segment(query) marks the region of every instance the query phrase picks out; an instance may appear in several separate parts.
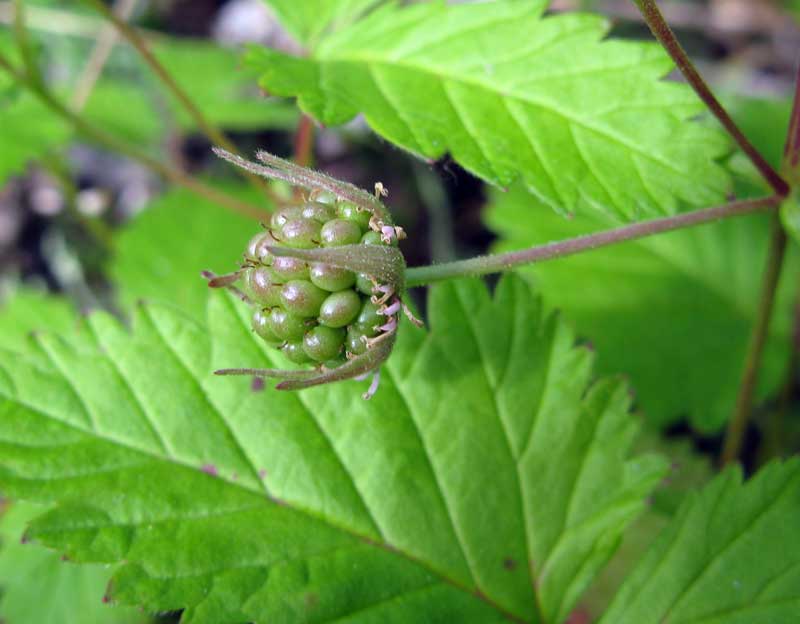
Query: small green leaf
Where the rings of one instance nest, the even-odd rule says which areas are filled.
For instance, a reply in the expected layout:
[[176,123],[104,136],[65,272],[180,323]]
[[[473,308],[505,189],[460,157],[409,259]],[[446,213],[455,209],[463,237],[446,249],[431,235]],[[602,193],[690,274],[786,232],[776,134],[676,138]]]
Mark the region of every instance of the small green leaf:
[[[723,426],[733,411],[750,330],[755,317],[769,236],[769,218],[759,215],[737,218],[631,242],[534,265],[527,269],[548,302],[562,310],[577,326],[578,332],[597,348],[599,369],[604,373],[628,373],[646,418],[655,425],[664,426],[688,414],[695,427],[712,432]],[[523,248],[613,227],[612,221],[581,216],[566,220],[537,205],[537,200],[518,187],[505,194],[496,193],[486,221],[501,237],[496,251]],[[789,350],[796,255],[790,253],[776,304],[759,377],[759,398],[765,397],[782,383]]]
[[771,624],[796,621],[800,608],[800,543],[797,539],[796,528],[800,523],[800,461],[795,459],[785,463],[774,462],[763,469],[752,479],[743,485],[740,469],[730,469],[719,476],[701,492],[689,499],[625,582],[601,622],[611,624],[659,624],[667,622],[701,622],[709,624]]
[[26,525],[43,511],[42,507],[16,503],[1,514],[0,521],[0,617],[7,624],[130,624],[146,622],[150,620],[133,609],[116,607],[103,604],[102,596],[113,571],[104,565],[75,565],[61,560],[58,554],[35,545],[19,543]]
[[438,158],[449,152],[460,165],[492,183],[507,186],[520,176],[533,194],[559,212],[595,212],[627,220],[674,213],[683,205],[701,206],[722,200],[731,181],[715,160],[728,152],[728,142],[719,130],[686,120],[702,111],[701,104],[686,85],[660,80],[673,67],[670,60],[656,44],[604,39],[609,25],[601,18],[585,14],[567,14],[542,18],[546,1],[500,1],[448,6],[441,2],[379,9],[350,27],[322,40],[309,59],[293,57],[268,49],[251,49],[247,63],[262,72],[261,85],[274,95],[297,96],[300,107],[326,125],[343,124],[362,111],[368,123],[380,135],[424,158]]
[[[260,227],[255,221],[241,217],[187,191],[178,189],[171,191],[153,203],[118,235],[115,255],[109,268],[118,288],[123,303],[128,307],[141,298],[172,302],[197,319],[204,318],[207,284],[200,274],[203,269],[225,272],[237,269],[248,240]],[[229,187],[230,192],[257,202],[264,200],[251,190],[241,187]]]
[[58,548],[80,561],[125,562],[113,581],[112,598],[154,610],[187,608],[183,620],[196,623],[328,620],[420,622],[563,622],[588,583],[612,554],[620,536],[663,473],[665,465],[655,456],[628,457],[637,426],[628,413],[630,399],[624,384],[614,379],[592,383],[592,353],[574,346],[574,334],[555,316],[547,315],[524,281],[511,276],[501,281],[493,299],[479,280],[435,287],[428,306],[430,333],[404,325],[377,395],[368,403],[359,398],[363,383],[346,382],[295,393],[253,389],[249,380],[213,377],[212,369],[231,366],[273,367],[281,357],[251,333],[249,310],[224,292],[211,297],[208,329],[167,307],[140,306],[130,333],[104,314],[92,315],[81,333],[67,340],[42,335],[27,354],[0,361],[0,486],[12,495],[61,505],[33,524],[28,536]]

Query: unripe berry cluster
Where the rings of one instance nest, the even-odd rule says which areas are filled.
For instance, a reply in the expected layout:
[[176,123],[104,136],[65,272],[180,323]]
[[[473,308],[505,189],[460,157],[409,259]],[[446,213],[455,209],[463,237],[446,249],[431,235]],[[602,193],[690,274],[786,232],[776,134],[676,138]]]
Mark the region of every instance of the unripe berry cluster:
[[[219,375],[245,375],[280,379],[277,390],[295,390],[348,379],[372,378],[369,388],[362,396],[367,400],[377,391],[380,375],[380,368],[390,355],[395,342],[400,310],[404,311],[411,321],[421,326],[401,301],[405,275],[405,260],[396,245],[405,235],[402,228],[393,225],[389,212],[379,199],[388,193],[380,183],[376,183],[374,196],[353,185],[261,151],[255,155],[262,164],[254,163],[215,147],[215,154],[254,174],[287,182],[309,193],[302,205],[283,207],[273,214],[268,225],[248,243],[241,270],[219,276],[204,271],[210,287],[229,289],[256,308],[251,322],[254,332],[269,344],[279,349],[294,363],[314,365],[304,369],[224,368],[214,372]],[[240,280],[244,281],[246,293],[233,285]]]
[[376,338],[387,321],[386,304],[376,303],[374,278],[364,273],[358,273],[322,262],[309,262],[298,258],[271,254],[269,248],[309,249],[339,247],[349,245],[396,245],[397,236],[384,236],[372,220],[372,213],[331,193],[313,192],[302,205],[285,207],[275,212],[265,230],[252,238],[246,249],[243,270],[245,291],[255,308],[252,320],[253,331],[267,343],[281,350],[288,359],[297,364],[316,363],[328,368],[336,368],[351,358],[365,353],[370,340]]

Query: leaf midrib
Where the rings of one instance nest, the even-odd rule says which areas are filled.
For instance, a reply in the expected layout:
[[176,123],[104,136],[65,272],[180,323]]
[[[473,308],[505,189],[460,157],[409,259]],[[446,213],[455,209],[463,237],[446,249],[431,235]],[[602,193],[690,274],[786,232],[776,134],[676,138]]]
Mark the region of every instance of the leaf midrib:
[[[475,318],[462,299],[461,292],[457,291],[455,299],[467,318],[471,337],[480,356],[484,378],[490,392],[495,419],[497,420],[512,463],[514,467],[514,478],[516,482],[519,499],[519,511],[523,526],[523,535],[528,559],[526,568],[537,621],[545,622],[541,601],[534,578],[532,540],[529,531],[530,525],[518,458],[515,456],[510,436],[497,399],[496,387],[491,375],[487,366],[488,361],[481,346],[475,325]],[[538,410],[533,417],[535,421],[539,415]]]

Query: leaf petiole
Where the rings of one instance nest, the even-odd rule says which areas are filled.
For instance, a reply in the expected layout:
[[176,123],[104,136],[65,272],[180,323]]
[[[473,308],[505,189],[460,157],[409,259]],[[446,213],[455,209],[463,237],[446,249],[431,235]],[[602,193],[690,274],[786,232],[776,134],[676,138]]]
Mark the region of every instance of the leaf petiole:
[[516,251],[439,264],[409,268],[406,272],[406,287],[413,287],[444,280],[467,276],[476,276],[505,271],[524,265],[562,257],[627,241],[634,240],[657,234],[711,222],[726,218],[775,209],[782,201],[780,194],[763,198],[737,201],[710,208],[637,223],[582,236]]

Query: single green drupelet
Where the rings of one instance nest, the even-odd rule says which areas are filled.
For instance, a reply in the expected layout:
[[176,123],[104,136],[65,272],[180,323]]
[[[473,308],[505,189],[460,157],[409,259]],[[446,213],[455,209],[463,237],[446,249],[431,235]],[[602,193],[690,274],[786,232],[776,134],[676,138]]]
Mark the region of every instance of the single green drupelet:
[[367,340],[377,336],[386,319],[371,300],[373,284],[368,276],[323,263],[309,263],[295,258],[274,256],[266,249],[271,246],[304,249],[359,244],[389,244],[381,241],[381,235],[370,228],[370,212],[330,194],[319,193],[302,205],[283,208],[274,213],[264,231],[253,237],[246,248],[243,283],[247,294],[256,307],[252,320],[253,331],[269,345],[280,350],[291,361],[298,364],[317,363],[330,368],[340,365],[348,358],[365,353]]

